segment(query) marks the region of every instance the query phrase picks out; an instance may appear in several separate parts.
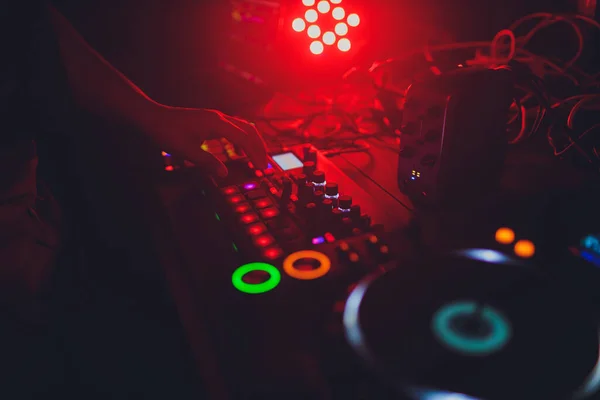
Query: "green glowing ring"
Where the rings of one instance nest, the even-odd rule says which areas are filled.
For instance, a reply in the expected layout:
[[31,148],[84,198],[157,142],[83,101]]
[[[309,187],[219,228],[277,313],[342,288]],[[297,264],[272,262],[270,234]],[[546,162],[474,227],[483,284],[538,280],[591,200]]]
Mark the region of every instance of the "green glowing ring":
[[507,319],[501,313],[486,305],[481,312],[482,318],[491,326],[491,333],[485,337],[478,338],[466,337],[452,328],[451,323],[454,318],[471,314],[476,311],[477,303],[469,302],[458,302],[441,307],[435,314],[432,321],[432,328],[435,335],[440,342],[454,351],[468,355],[484,356],[498,351],[504,347],[510,340],[512,334],[510,325]]
[[[259,294],[267,292],[275,288],[281,282],[281,275],[278,269],[271,264],[260,262],[253,262],[241,266],[235,270],[232,276],[232,283],[235,288],[244,293],[251,294]],[[265,282],[254,284],[247,283],[243,281],[243,277],[247,274],[254,271],[262,271],[268,273],[269,277]]]

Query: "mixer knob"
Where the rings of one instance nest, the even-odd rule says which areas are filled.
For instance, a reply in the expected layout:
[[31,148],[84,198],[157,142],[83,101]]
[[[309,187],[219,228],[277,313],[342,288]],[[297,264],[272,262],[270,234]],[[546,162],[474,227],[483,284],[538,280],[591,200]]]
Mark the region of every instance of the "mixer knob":
[[313,201],[318,204],[320,203],[323,198],[324,192],[318,189],[315,189],[313,193]]
[[352,205],[350,208],[350,218],[351,218],[356,221],[360,219],[361,215],[361,209],[359,205]]
[[342,220],[344,218],[345,214],[345,213],[338,208],[334,208],[331,212],[332,218],[334,222],[338,222]]
[[330,213],[333,207],[333,203],[332,199],[326,198],[321,201],[321,208],[329,213]]
[[296,175],[295,179],[299,186],[300,186],[306,183],[307,181],[307,176],[304,174],[299,174],[297,175]]
[[339,193],[339,191],[338,184],[333,182],[329,182],[331,183],[327,183],[325,187],[325,194],[330,197],[336,197]]
[[364,230],[368,229],[371,225],[372,221],[371,222],[371,217],[367,215],[363,215],[360,217],[360,221],[359,223],[360,227]]
[[317,213],[318,211],[317,204],[313,202],[311,202],[306,204],[304,208],[306,212],[306,216],[309,223],[310,224],[314,223],[317,219]]
[[312,175],[312,180],[313,184],[320,186],[324,185],[326,181],[325,180],[325,174],[324,172],[319,170],[315,170]]
[[308,162],[304,162],[303,167],[303,172],[307,177],[308,180],[312,180],[312,177],[313,173],[316,169],[316,165],[315,163],[311,161],[306,161]]
[[351,209],[352,203],[352,197],[347,195],[345,195],[339,197],[339,203],[338,208],[345,211],[349,211]]

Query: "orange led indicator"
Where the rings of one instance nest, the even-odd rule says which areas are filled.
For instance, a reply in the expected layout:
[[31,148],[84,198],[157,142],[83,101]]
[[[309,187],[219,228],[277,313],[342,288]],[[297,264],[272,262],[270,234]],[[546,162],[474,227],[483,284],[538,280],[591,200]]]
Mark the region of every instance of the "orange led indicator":
[[532,241],[526,240],[520,240],[516,242],[514,247],[514,251],[516,255],[522,258],[532,258],[535,253],[535,246]]
[[503,244],[510,244],[514,242],[515,238],[515,234],[513,230],[509,228],[503,227],[497,230],[495,234],[495,239],[498,243]]

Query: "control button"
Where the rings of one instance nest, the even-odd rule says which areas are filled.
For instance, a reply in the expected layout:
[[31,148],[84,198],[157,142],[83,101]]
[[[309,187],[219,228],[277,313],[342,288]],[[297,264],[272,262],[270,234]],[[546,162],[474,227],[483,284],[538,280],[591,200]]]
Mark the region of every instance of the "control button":
[[247,212],[251,210],[251,208],[249,204],[247,203],[240,203],[235,206],[235,211],[238,213],[242,214]]
[[306,175],[309,180],[313,179],[312,178],[313,173],[316,169],[316,165],[315,163],[311,161],[308,161],[304,163],[303,168],[303,174]]
[[274,260],[278,259],[282,257],[284,253],[283,252],[279,247],[273,247],[266,249],[263,253],[263,257],[270,260]]
[[[249,294],[259,294],[267,292],[274,289],[281,282],[281,274],[277,268],[270,264],[257,262],[246,264],[241,266],[234,271],[232,277],[232,283],[235,288],[241,292]],[[262,272],[267,274],[267,279],[260,283],[247,283],[244,279],[245,276],[254,272]]]
[[[331,267],[331,260],[323,253],[311,250],[303,250],[290,254],[283,262],[283,270],[290,276],[296,279],[303,280],[312,280],[320,278],[327,274]],[[310,261],[315,261],[320,264],[314,269],[305,270],[297,268],[295,265],[296,262],[301,260],[306,259]]]
[[257,215],[254,213],[249,213],[245,214],[240,217],[240,221],[245,224],[250,224],[258,221],[258,215]]
[[254,241],[255,245],[256,245],[260,247],[266,247],[274,243],[275,239],[270,235],[266,234],[267,235],[263,235],[255,237]]
[[264,234],[262,233],[266,232],[267,228],[264,224],[260,223],[256,223],[258,224],[251,225],[247,230],[249,234],[254,236]]
[[280,214],[278,209],[271,207],[259,211],[263,219],[269,219],[277,217]]
[[226,195],[233,195],[239,193],[239,191],[237,187],[233,186],[229,186],[221,189],[221,192]]
[[266,198],[264,198],[254,201],[254,207],[257,209],[261,209],[269,207],[273,205],[273,203],[270,199]]
[[323,171],[317,170],[313,172],[312,178],[312,182],[317,185],[321,185],[325,183],[325,174]]
[[415,135],[419,133],[419,127],[416,122],[408,122],[401,127],[401,133],[410,136]]
[[228,196],[227,201],[231,204],[237,204],[243,202],[245,202],[245,200],[244,196],[240,195],[239,195]]
[[304,174],[299,174],[295,176],[295,179],[299,186],[300,186],[304,185],[307,181],[307,176]]
[[352,197],[347,195],[343,195],[345,196],[340,196],[339,201],[339,206],[338,204],[339,209],[344,210],[350,210],[352,205]]
[[255,170],[255,176],[258,178],[262,178],[264,176],[263,172],[259,170]]
[[428,154],[424,156],[423,156],[420,161],[421,165],[425,166],[426,167],[433,167],[435,164],[437,160],[437,156],[434,154]]
[[320,190],[315,190],[313,193],[313,198],[312,200],[317,203],[319,203],[322,201],[324,194],[324,192]]
[[266,176],[270,176],[274,175],[275,171],[273,168],[268,168],[263,171]]
[[339,243],[337,247],[338,251],[345,253],[349,251],[350,251],[350,247],[348,243],[344,241],[343,241]]
[[350,218],[354,219],[352,220],[356,220],[360,219],[361,213],[361,209],[359,205],[352,205],[350,209]]
[[320,204],[321,204],[322,209],[328,213],[330,213],[330,212],[333,207],[333,203],[332,199],[326,198],[322,200]]
[[308,161],[311,161],[315,163],[316,166],[317,162],[317,151],[314,149],[310,149],[308,152],[307,157]]
[[256,189],[258,186],[259,185],[255,182],[249,182],[243,185],[242,186],[245,191],[248,191]]
[[263,190],[255,190],[246,194],[249,199],[251,200],[255,200],[266,197],[267,195],[265,191]]
[[331,197],[336,197],[339,193],[339,188],[337,183],[331,182],[329,183],[327,183],[325,187],[325,195]]

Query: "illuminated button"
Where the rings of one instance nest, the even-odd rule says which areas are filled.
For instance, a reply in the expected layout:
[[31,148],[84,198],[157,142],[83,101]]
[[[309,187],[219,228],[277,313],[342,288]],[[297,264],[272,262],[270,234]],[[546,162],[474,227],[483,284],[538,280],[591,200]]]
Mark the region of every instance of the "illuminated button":
[[[281,274],[277,268],[270,264],[257,262],[246,264],[241,266],[235,270],[232,276],[232,283],[235,288],[243,293],[252,294],[259,294],[267,292],[274,289],[279,283],[281,279]],[[255,271],[259,271],[267,273],[268,277],[263,283],[248,283],[243,280],[244,276]]]
[[509,321],[501,314],[489,306],[481,306],[481,310],[477,310],[478,305],[473,302],[458,302],[441,307],[434,315],[432,321],[432,330],[439,342],[451,350],[462,354],[478,356],[484,356],[499,351],[509,342],[512,333]]
[[265,208],[267,209],[260,210],[261,217],[264,219],[269,219],[277,217],[279,214],[279,210],[275,208]]
[[275,170],[272,168],[268,168],[264,170],[264,174],[267,176],[272,176],[274,174]]
[[260,223],[252,225],[247,229],[247,230],[249,234],[253,235],[254,236],[259,235],[265,232],[266,232],[267,229],[265,225]]
[[514,250],[514,251],[516,255],[522,258],[532,258],[535,253],[535,246],[531,241],[527,240],[520,240],[515,243]]
[[262,198],[264,199],[261,199],[254,201],[254,204],[255,208],[260,209],[266,208],[271,206],[273,205],[272,201],[267,198]]
[[356,252],[352,252],[348,254],[348,260],[353,263],[357,263],[359,260],[360,259],[358,254]]
[[266,247],[274,243],[274,241],[275,241],[273,237],[269,235],[263,235],[255,238],[254,241],[255,244],[260,247]]
[[168,171],[173,171],[174,169],[175,168],[171,165],[167,165],[166,167],[165,165],[165,170]]
[[389,247],[387,245],[384,245],[380,246],[379,250],[382,255],[388,255],[389,253]]
[[267,259],[271,260],[275,260],[280,258],[283,256],[283,252],[280,248],[276,247],[272,247],[267,249],[263,252],[263,256]]
[[505,244],[512,244],[515,239],[515,234],[513,230],[512,229],[503,227],[498,229],[495,234],[495,238],[498,243]]
[[255,176],[259,178],[262,178],[264,175],[262,171],[258,170],[255,171]]
[[243,189],[247,191],[256,189],[258,186],[256,182],[249,182],[243,185]]
[[367,240],[369,244],[373,245],[377,245],[379,242],[379,238],[375,235],[369,235],[368,239]]
[[337,247],[338,250],[342,252],[348,252],[350,249],[350,247],[348,243],[346,242],[340,242]]
[[238,194],[240,191],[234,186],[228,186],[228,187],[221,189],[221,192],[229,196],[236,194]]
[[328,232],[329,233],[325,233],[324,237],[327,242],[329,243],[333,243],[335,240],[335,239],[334,235]]
[[227,198],[227,201],[231,204],[237,204],[245,201],[245,198],[241,195],[235,195]]
[[265,191],[261,190],[255,190],[246,194],[249,199],[251,200],[255,200],[266,197],[267,195]]
[[[312,280],[320,278],[327,274],[331,267],[330,259],[324,254],[316,251],[308,250],[303,250],[290,254],[283,262],[283,270],[290,276],[296,279],[303,280]],[[295,265],[296,262],[303,259],[318,261],[319,264],[317,268],[308,270],[304,270],[298,269]]]
[[250,224],[258,221],[258,215],[257,215],[253,213],[249,213],[240,217],[240,221],[245,224]]
[[317,7],[318,11],[324,14],[328,12],[329,12],[331,7],[329,2],[325,0],[318,2]]
[[251,208],[249,204],[247,203],[242,203],[244,204],[240,204],[236,205],[235,210],[238,213],[242,214],[247,212],[251,210]]

